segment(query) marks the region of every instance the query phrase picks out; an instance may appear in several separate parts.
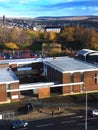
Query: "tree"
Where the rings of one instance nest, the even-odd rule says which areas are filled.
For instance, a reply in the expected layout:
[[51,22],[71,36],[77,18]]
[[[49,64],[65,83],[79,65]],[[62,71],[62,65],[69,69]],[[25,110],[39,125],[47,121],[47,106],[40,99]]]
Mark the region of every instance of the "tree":
[[5,47],[8,49],[15,50],[13,49],[18,49],[18,47],[15,43],[9,42],[7,43],[5,43]]
[[49,39],[50,41],[54,41],[56,37],[56,33],[52,32],[49,32]]
[[98,50],[98,34],[95,29],[91,29],[90,32],[90,39],[91,49],[93,49]]
[[66,40],[64,41],[69,41],[67,42],[72,41],[74,40],[74,27],[67,27],[65,26],[60,35],[61,35],[62,38]]

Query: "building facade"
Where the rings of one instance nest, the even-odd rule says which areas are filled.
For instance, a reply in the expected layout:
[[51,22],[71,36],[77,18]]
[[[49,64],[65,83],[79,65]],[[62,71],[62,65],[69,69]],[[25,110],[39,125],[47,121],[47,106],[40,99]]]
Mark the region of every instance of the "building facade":
[[[98,66],[94,64],[88,63],[87,62],[72,58],[65,56],[66,57],[61,57],[41,59],[32,59],[28,60],[28,59],[16,61],[12,60],[8,61],[0,61],[0,75],[1,73],[0,80],[0,102],[10,102],[19,101],[20,99],[21,93],[19,92],[24,91],[31,90],[36,90],[39,99],[40,98],[44,98],[49,97],[54,93],[59,93],[60,95],[64,95],[79,94],[87,92],[85,91],[92,92],[98,92]],[[14,71],[17,71],[18,67],[21,64],[31,64],[31,69],[33,69],[32,72],[36,69],[38,70],[36,72],[40,73],[40,69],[44,68],[43,69],[43,72],[41,69],[41,71],[47,80],[47,82],[36,83],[26,84],[20,84],[20,82],[18,78],[15,74]],[[23,71],[19,72],[22,73],[22,72]]]
[[45,62],[44,67],[44,71],[46,76],[50,81],[54,82],[55,86],[53,87],[60,87],[61,89],[61,93],[64,95],[68,94],[85,93],[83,92],[87,91],[91,92],[98,91],[98,66],[96,66],[92,64],[81,61],[73,58],[65,57],[63,58],[51,59],[53,60],[49,61]]

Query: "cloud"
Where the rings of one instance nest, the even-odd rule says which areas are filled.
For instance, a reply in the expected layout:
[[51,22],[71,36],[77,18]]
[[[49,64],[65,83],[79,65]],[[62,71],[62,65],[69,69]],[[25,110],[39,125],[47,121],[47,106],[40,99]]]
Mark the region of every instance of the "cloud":
[[98,0],[0,0],[0,15],[2,15],[2,13],[5,13],[5,15],[9,15],[14,16],[12,15],[29,16],[42,16],[40,15],[53,16],[70,15],[79,15],[86,14],[84,15],[93,14],[97,14],[98,8]]

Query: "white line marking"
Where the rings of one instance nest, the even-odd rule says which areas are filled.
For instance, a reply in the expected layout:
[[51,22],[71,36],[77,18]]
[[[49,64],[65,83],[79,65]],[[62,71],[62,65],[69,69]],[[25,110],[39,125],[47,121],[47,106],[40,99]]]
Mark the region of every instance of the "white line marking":
[[37,127],[44,127],[53,125],[55,124],[45,124],[36,126]]
[[76,117],[71,117],[71,119],[83,118],[85,116],[74,116]]
[[85,125],[85,123],[79,123],[81,124],[76,124],[79,125]]
[[74,120],[70,121],[60,122],[62,124],[67,123],[71,123],[76,121]]

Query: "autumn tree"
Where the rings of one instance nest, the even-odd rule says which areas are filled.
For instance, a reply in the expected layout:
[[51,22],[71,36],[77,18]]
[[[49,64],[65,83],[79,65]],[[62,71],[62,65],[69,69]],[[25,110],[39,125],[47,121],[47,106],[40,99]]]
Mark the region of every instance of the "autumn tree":
[[89,36],[90,34],[90,41],[91,49],[98,50],[98,34],[95,29],[91,29],[90,32]]
[[61,32],[60,37],[61,35],[61,39],[62,37],[64,41],[73,41],[74,39],[74,27],[67,27],[65,26]]
[[49,39],[50,41],[54,41],[56,38],[56,33],[51,31],[52,32],[47,33],[49,34]]
[[15,43],[9,42],[4,44],[5,46],[5,48],[13,50],[16,49],[18,49],[17,45]]

